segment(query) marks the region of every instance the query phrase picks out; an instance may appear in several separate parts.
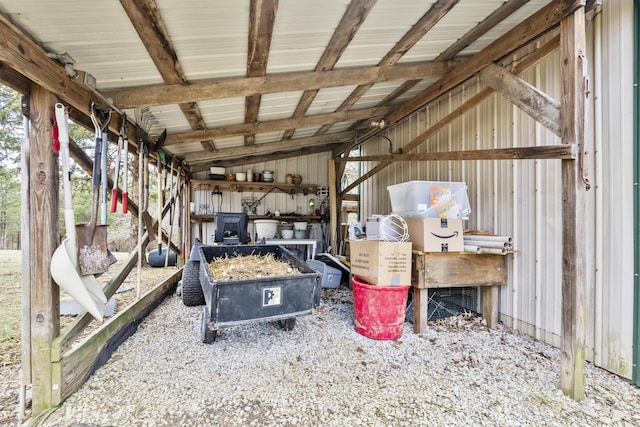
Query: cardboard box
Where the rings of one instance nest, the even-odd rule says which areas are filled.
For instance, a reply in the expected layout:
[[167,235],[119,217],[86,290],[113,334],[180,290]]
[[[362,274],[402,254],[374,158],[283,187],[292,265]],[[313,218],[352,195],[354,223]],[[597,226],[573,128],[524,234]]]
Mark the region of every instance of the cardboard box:
[[409,286],[411,283],[411,274],[412,246],[411,242],[388,242],[373,240],[353,240],[349,242],[350,246],[350,268],[351,274],[361,279],[370,284],[380,286]]
[[418,251],[427,252],[464,252],[463,228],[462,219],[444,218],[405,218],[408,227],[409,239],[413,244],[413,249]]

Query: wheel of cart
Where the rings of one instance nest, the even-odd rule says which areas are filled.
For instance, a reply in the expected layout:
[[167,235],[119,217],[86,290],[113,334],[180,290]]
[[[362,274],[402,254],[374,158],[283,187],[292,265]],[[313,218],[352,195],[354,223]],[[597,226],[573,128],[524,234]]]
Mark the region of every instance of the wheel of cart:
[[189,260],[184,264],[182,275],[182,288],[181,290],[183,302],[186,306],[196,306],[205,304],[205,300],[200,281],[200,254],[198,248],[203,245],[197,237],[191,252]]
[[208,317],[206,307],[205,307],[202,314],[201,319],[201,342],[207,344],[211,344],[216,340],[217,336],[217,330],[213,329]]
[[285,319],[283,320],[279,320],[278,323],[279,327],[283,330],[288,331],[292,330],[295,326],[296,322],[296,318],[294,317],[292,318]]

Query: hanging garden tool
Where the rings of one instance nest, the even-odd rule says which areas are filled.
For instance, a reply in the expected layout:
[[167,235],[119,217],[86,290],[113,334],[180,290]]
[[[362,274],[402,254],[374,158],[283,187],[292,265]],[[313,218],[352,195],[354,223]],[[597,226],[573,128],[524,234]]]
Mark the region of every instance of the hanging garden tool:
[[171,164],[170,171],[170,187],[169,204],[170,208],[169,215],[169,222],[170,226],[167,241],[167,254],[165,257],[165,264],[164,262],[165,269],[168,265],[169,257],[169,253],[171,249],[171,242],[173,226],[174,195],[178,193],[174,193],[173,183],[174,179],[173,180],[174,170],[174,163],[173,158],[169,158]]
[[118,137],[117,148],[116,160],[111,199],[111,207],[110,212],[115,214],[116,210],[119,193],[118,183],[119,183],[120,166],[122,147],[124,143],[124,130],[126,122],[126,116],[123,116],[123,120],[121,129],[120,133]]
[[103,292],[101,287],[93,275],[80,275],[78,269],[78,260],[76,248],[76,235],[69,167],[68,113],[63,104],[57,103],[55,107],[55,112],[63,170],[64,217],[67,236],[56,250],[52,256],[50,270],[53,280],[95,318],[100,321],[103,319],[104,312],[107,299]]
[[103,131],[106,130],[110,118],[110,114],[100,110],[92,102],[91,109],[91,119],[94,125],[95,131],[95,146],[92,179],[92,210],[90,222],[85,225],[77,225],[76,229],[78,252],[79,270],[82,275],[93,274],[99,274],[107,271],[109,264],[109,259],[107,251],[107,225],[97,225],[97,214],[99,202],[99,195],[101,179],[101,172],[100,168],[102,155],[101,148]]
[[126,115],[125,113],[123,120],[122,134],[123,134],[123,183],[122,202],[122,213],[127,215],[128,211],[128,147],[129,143],[126,131]]

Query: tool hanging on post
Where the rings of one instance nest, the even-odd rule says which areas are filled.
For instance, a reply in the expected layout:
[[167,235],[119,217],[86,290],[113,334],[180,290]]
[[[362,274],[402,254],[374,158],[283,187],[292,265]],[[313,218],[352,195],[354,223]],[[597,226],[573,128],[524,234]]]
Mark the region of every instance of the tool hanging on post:
[[101,171],[100,175],[101,179],[102,202],[101,205],[101,225],[107,225],[108,205],[108,139],[108,126],[111,116],[111,110],[108,110],[107,117],[103,124],[101,135],[102,136],[101,145],[101,161],[100,165]]
[[90,222],[85,225],[76,225],[76,231],[78,252],[79,270],[82,275],[105,273],[107,271],[109,263],[109,259],[107,251],[107,227],[103,225],[97,226],[97,213],[99,202],[99,195],[101,179],[101,172],[100,167],[102,155],[101,145],[103,140],[102,129],[106,129],[110,118],[110,114],[100,110],[92,102],[91,109],[91,119],[94,125],[95,133],[95,145],[92,178],[92,212]]
[[174,178],[173,180],[174,169],[174,165],[173,158],[169,157],[169,160],[171,164],[170,169],[170,186],[169,205],[170,203],[169,219],[170,229],[167,240],[167,254],[165,257],[165,264],[164,262],[165,269],[168,265],[169,255],[171,248],[171,241],[173,226],[174,197],[174,190],[173,186]]
[[69,159],[68,112],[62,103],[56,103],[55,108],[56,121],[59,127],[60,153],[62,159],[63,171],[64,217],[66,232],[66,237],[54,252],[51,261],[50,270],[53,280],[72,297],[96,319],[102,321],[107,300],[100,285],[93,275],[81,275],[78,270],[78,265],[75,221],[72,200],[72,194],[70,178]]
[[124,142],[124,136],[123,138],[124,130],[125,126],[126,116],[123,116],[123,120],[120,133],[118,137],[117,148],[116,160],[111,199],[111,207],[110,212],[115,213],[116,211],[119,193],[119,189],[118,187],[119,181],[120,167],[122,147]]
[[128,147],[129,143],[126,131],[126,113],[123,117],[123,124],[122,128],[123,140],[123,181],[122,204],[122,213],[127,215],[128,211]]

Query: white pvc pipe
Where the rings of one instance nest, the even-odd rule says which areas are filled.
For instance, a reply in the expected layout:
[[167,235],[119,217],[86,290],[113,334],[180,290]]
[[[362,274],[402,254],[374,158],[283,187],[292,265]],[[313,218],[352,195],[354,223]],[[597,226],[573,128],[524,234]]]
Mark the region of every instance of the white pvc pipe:
[[464,250],[465,252],[482,253],[483,251],[483,249],[481,247],[472,245],[467,245],[465,244],[464,246]]
[[505,249],[509,247],[509,244],[506,242],[497,242],[489,241],[475,240],[471,240],[463,239],[464,243],[467,244],[490,248],[496,248],[500,249],[505,248]]
[[508,236],[481,235],[468,234],[464,234],[464,239],[469,240],[488,241],[510,243],[512,242],[512,238]]
[[505,248],[500,249],[498,248],[482,248],[482,253],[491,254],[506,255],[508,252],[509,251]]

